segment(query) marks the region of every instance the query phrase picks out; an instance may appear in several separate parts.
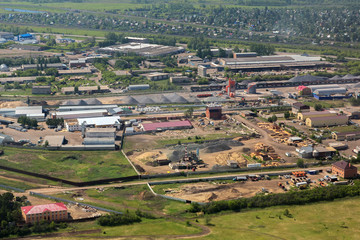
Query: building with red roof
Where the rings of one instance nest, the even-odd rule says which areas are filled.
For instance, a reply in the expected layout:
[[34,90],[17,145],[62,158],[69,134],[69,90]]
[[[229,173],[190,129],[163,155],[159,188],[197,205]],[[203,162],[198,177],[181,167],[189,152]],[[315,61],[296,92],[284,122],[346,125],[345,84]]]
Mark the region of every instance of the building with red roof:
[[63,221],[68,219],[68,210],[64,203],[53,203],[51,204],[29,206],[21,207],[21,211],[26,223],[33,223],[38,222],[43,220],[48,221]]
[[145,131],[159,131],[172,130],[187,129],[194,128],[189,120],[184,120],[186,121],[174,121],[166,122],[148,123],[142,123],[141,126],[142,130]]

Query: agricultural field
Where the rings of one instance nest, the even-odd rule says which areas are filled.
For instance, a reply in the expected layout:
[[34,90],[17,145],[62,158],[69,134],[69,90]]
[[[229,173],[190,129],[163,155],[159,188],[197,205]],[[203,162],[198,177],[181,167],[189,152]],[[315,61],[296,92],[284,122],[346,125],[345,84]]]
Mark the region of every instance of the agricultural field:
[[42,150],[22,149],[6,147],[4,149],[4,155],[0,157],[1,161],[1,165],[20,169],[37,173],[44,174],[72,181],[88,181],[101,179],[123,177],[135,175],[135,172],[121,152],[117,151],[64,151],[54,151]]
[[[274,207],[263,209],[252,210],[244,212],[220,215],[212,217],[210,222],[211,234],[201,239],[211,240],[212,239],[234,239],[235,234],[238,239],[300,239],[317,239],[319,240],[332,239],[336,240],[341,239],[357,239],[359,235],[360,231],[358,227],[360,220],[356,217],[360,212],[360,197],[346,199],[312,204],[304,206],[288,206]],[[286,209],[289,209],[289,216],[284,215]],[[206,221],[202,220],[203,224]]]

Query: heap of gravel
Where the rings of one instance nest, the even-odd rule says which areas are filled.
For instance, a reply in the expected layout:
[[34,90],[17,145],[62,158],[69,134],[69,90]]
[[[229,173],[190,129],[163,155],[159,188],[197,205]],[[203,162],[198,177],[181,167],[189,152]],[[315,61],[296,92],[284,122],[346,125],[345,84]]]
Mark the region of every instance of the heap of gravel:
[[147,96],[146,95],[144,96],[136,96],[135,99],[141,104],[150,104],[155,103],[154,100],[153,100]]
[[139,103],[136,99],[131,96],[127,96],[121,100],[124,102],[122,103],[132,105],[139,104]]
[[89,105],[102,105],[102,102],[95,98],[91,98],[84,101]]
[[171,103],[171,100],[169,99],[165,96],[161,94],[162,95],[155,95],[153,98],[153,100],[157,103]]
[[188,103],[188,100],[181,96],[175,93],[171,93],[169,94],[163,95],[167,98],[173,103]]

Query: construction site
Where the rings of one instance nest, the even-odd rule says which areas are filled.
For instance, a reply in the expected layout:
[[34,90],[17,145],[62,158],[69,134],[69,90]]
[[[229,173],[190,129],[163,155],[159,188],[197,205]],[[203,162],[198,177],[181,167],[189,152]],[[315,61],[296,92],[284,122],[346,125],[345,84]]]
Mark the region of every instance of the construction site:
[[235,177],[231,180],[217,180],[206,182],[202,182],[178,184],[168,184],[161,186],[157,186],[158,192],[160,188],[168,196],[198,202],[208,202],[252,197],[261,194],[281,193],[291,190],[300,191],[306,189],[320,187],[324,187],[330,184],[341,184],[346,185],[352,182],[342,181],[336,177],[330,176],[328,172],[322,169],[319,170],[299,171],[290,172],[287,174],[277,175],[272,173],[260,175],[247,175]]

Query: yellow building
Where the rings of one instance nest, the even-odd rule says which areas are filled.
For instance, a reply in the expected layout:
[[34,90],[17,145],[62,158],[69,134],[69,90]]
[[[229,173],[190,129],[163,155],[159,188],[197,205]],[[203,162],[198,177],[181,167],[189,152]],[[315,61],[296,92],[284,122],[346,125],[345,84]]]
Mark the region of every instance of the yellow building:
[[310,127],[326,127],[331,126],[344,125],[348,124],[348,116],[342,115],[334,115],[336,116],[311,117],[306,119],[306,125]]
[[327,117],[334,116],[338,115],[334,112],[324,111],[317,111],[313,112],[299,112],[297,116],[298,119],[304,121],[308,118],[319,117]]

